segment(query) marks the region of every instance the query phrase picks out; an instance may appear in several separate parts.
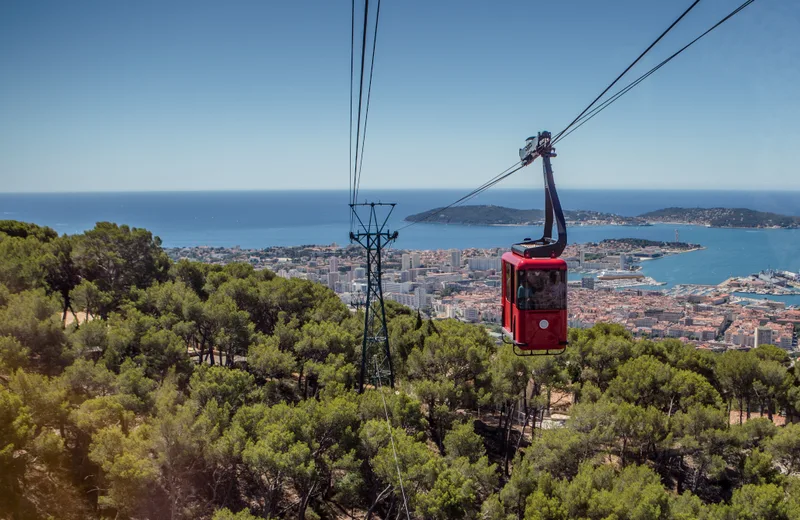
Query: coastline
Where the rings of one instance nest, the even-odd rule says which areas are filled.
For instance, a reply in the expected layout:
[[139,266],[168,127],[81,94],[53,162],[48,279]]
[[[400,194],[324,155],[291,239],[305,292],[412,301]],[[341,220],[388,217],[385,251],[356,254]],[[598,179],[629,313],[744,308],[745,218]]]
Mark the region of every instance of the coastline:
[[651,225],[674,225],[685,226],[700,227],[714,229],[754,230],[795,230],[800,229],[800,227],[776,226],[717,226],[705,223],[676,221],[647,221]]
[[[642,227],[651,227],[660,225],[696,227],[714,229],[751,230],[798,230],[800,227],[776,226],[716,226],[706,223],[675,221],[648,221],[642,224],[631,224],[611,222],[593,221],[567,221],[566,224],[572,227],[588,227],[609,226],[639,228]],[[541,222],[511,223],[475,223],[453,222],[442,222],[426,220],[411,220],[403,219],[403,222],[410,224],[424,224],[453,225],[469,227],[521,227],[538,226],[544,224]]]

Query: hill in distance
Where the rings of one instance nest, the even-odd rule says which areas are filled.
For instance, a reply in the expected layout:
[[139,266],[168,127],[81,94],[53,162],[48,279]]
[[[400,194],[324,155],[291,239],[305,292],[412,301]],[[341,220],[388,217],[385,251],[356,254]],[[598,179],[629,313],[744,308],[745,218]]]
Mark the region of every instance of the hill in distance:
[[[566,219],[574,223],[591,224],[641,225],[653,223],[683,223],[716,227],[761,228],[800,228],[800,217],[764,212],[743,208],[682,208],[672,207],[649,212],[635,217],[630,217],[588,210],[568,210],[564,212]],[[405,221],[467,225],[529,225],[541,222],[545,217],[542,209],[519,209],[490,205],[467,205],[448,208],[438,208],[406,217]]]
[[[544,211],[539,209],[519,209],[490,205],[467,205],[453,207],[445,209],[438,208],[406,217],[405,221],[469,225],[527,225],[541,222],[544,218]],[[636,217],[627,217],[614,214],[587,210],[568,210],[563,212],[567,220],[581,222],[597,221],[611,223],[631,225],[646,225],[645,221]]]

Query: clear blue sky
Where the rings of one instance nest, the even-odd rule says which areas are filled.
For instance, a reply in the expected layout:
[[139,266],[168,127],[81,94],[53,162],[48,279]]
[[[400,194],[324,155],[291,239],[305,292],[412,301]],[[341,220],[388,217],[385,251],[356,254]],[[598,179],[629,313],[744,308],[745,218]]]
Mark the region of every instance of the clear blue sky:
[[[85,191],[346,188],[348,165],[350,4],[347,0],[301,1],[41,1],[0,2],[0,191]],[[542,129],[559,130],[688,5],[690,0],[437,1],[383,0],[362,188],[473,188],[514,162],[524,138]],[[555,163],[558,186],[574,188],[673,188],[800,189],[800,1],[758,0],[562,143]],[[741,0],[704,0],[636,70],[643,72],[737,6]],[[540,186],[540,168],[533,165],[503,186]]]

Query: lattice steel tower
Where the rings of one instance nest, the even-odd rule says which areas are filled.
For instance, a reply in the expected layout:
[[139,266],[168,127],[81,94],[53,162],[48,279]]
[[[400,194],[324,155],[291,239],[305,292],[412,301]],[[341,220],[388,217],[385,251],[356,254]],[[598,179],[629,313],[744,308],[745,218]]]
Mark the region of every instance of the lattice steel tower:
[[[365,305],[365,315],[361,365],[359,379],[359,393],[363,392],[365,384],[394,386],[394,374],[389,345],[381,278],[382,276],[381,261],[383,248],[398,237],[398,233],[389,231],[385,226],[394,208],[395,203],[364,203],[362,204],[350,204],[355,221],[358,225],[357,230],[350,232],[350,239],[365,247],[367,264],[366,268],[367,286]],[[368,208],[369,214],[365,222],[358,213],[358,207]],[[380,220],[378,212],[387,209],[385,217]]]

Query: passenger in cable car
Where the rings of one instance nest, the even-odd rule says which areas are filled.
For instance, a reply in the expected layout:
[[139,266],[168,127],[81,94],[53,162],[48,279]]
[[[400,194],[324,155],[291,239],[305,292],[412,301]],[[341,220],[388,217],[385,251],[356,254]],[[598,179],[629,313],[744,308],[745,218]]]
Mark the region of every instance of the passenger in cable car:
[[517,306],[519,310],[557,310],[566,308],[566,286],[563,279],[565,275],[563,271],[546,270],[526,270],[519,272],[517,299]]
[[520,310],[530,310],[533,308],[528,305],[533,305],[533,301],[535,289],[535,277],[532,271],[520,271],[518,275],[519,281],[517,296],[517,305]]
[[560,308],[566,308],[566,285],[564,282],[565,273],[560,271],[550,271],[550,281],[548,291],[550,307],[551,309]]

